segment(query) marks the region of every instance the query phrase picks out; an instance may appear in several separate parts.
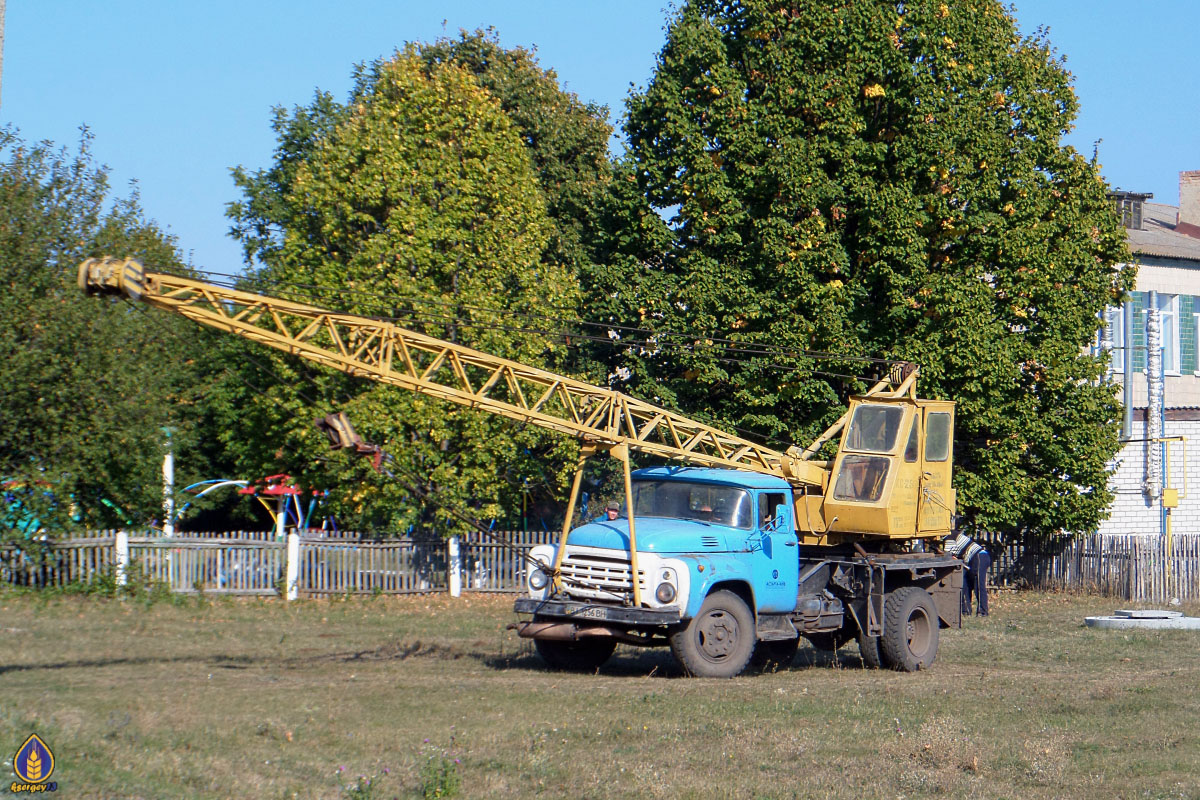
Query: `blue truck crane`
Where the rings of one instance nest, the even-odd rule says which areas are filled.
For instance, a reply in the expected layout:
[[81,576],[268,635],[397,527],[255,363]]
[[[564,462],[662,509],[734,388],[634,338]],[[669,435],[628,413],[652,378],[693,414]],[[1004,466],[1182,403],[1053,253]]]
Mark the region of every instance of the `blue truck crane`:
[[[912,671],[929,667],[936,657],[940,628],[960,625],[961,560],[940,551],[953,519],[953,402],[917,398],[915,365],[900,362],[864,394],[852,397],[840,419],[806,447],[777,451],[628,395],[404,329],[388,321],[356,316],[145,269],[136,260],[88,259],[79,267],[79,286],[90,294],[117,294],[343,372],[573,436],[583,442],[558,543],[532,549],[524,595],[515,601],[518,636],[532,639],[547,665],[560,669],[595,669],[611,656],[617,644],[668,646],[689,675],[735,677],[753,664],[787,664],[802,638],[833,650],[855,639],[866,665]],[[586,460],[601,453],[619,460],[624,480],[625,510],[616,518],[573,524]],[[325,427],[336,445],[373,454],[342,417]],[[656,458],[670,465],[632,470],[634,453]],[[813,458],[839,436],[833,459]]]

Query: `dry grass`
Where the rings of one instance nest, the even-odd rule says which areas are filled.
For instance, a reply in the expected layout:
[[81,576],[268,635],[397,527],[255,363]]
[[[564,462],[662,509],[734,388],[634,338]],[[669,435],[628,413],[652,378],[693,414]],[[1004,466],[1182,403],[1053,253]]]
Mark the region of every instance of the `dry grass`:
[[790,669],[728,681],[681,679],[666,653],[621,650],[598,675],[549,674],[504,625],[512,619],[510,597],[378,599],[343,601],[213,601],[173,605],[0,595],[0,756],[7,760],[30,732],[37,731],[55,752],[61,797],[344,798],[359,775],[377,776],[365,797],[417,797],[433,766],[461,779],[462,797],[683,798],[965,798],[1200,798],[1200,636],[1185,632],[1112,633],[1083,628],[1084,615],[1112,612],[1115,600],[1065,595],[1005,594],[995,598],[992,617],[943,633],[941,655],[931,671],[912,675],[862,670],[853,644],[835,658],[804,648]]

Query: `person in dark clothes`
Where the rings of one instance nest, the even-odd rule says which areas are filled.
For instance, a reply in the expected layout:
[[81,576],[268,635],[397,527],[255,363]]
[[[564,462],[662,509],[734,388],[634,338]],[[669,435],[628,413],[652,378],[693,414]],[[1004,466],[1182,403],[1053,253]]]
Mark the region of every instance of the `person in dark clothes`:
[[991,564],[991,557],[988,550],[962,532],[949,537],[945,543],[946,552],[961,558],[966,566],[961,598],[961,614],[970,616],[972,607],[972,593],[976,594],[977,616],[987,616],[989,612],[986,578],[987,571]]

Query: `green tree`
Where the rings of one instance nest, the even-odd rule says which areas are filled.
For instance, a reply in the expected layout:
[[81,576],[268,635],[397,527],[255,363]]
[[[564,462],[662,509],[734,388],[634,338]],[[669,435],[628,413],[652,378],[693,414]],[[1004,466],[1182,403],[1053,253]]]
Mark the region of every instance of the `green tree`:
[[[77,264],[87,257],[108,254],[137,257],[168,268],[183,269],[174,240],[142,215],[136,193],[111,203],[105,168],[95,164],[86,130],[77,153],[23,140],[15,129],[0,129],[0,263],[6,287],[0,295],[0,384],[5,390],[0,408],[0,475],[12,500],[23,505],[4,514],[4,535],[15,535],[14,527],[35,517],[48,528],[78,524],[100,527],[162,518],[163,426],[173,426],[181,448],[194,442],[195,390],[187,360],[190,347],[173,320],[153,319],[123,303],[86,298],[76,285]],[[199,466],[193,461],[181,468],[182,479]]]
[[[1114,268],[1127,254],[1097,166],[1060,142],[1078,111],[1070,75],[1043,36],[1022,37],[1009,13],[995,0],[824,3],[813,0],[691,0],[675,15],[649,87],[630,98],[626,134],[638,184],[650,204],[670,218],[670,242],[641,271],[636,290],[627,292],[625,318],[662,329],[704,332],[651,354],[625,353],[633,390],[765,435],[803,443],[839,414],[847,394],[863,384],[818,378],[817,368],[839,373],[862,368],[848,357],[877,356],[920,363],[922,394],[957,400],[956,480],[960,511],[973,526],[1010,533],[1089,530],[1102,518],[1109,501],[1105,464],[1116,452],[1118,407],[1111,387],[1102,382],[1103,362],[1085,352],[1097,332],[1099,311],[1127,291],[1132,275]],[[747,352],[764,346],[841,354],[829,364]],[[739,353],[708,345],[717,337],[737,341]]]
[[540,68],[534,53],[519,47],[508,49],[501,46],[493,29],[470,32],[462,31],[457,39],[444,39],[418,47],[415,51],[430,70],[441,63],[451,63],[470,72],[484,89],[497,100],[525,146],[542,192],[551,226],[550,237],[541,259],[547,263],[566,266],[587,283],[590,274],[601,268],[596,260],[597,250],[607,247],[607,237],[599,236],[600,217],[612,178],[612,169],[608,155],[608,142],[612,135],[605,107],[581,102],[575,94],[563,90],[554,71]]
[[[276,114],[279,143],[274,166],[258,172],[235,171],[246,198],[230,207],[230,215],[249,257],[260,264],[247,282],[278,294],[289,286],[339,310],[398,318],[402,325],[525,363],[556,366],[563,355],[554,336],[523,330],[526,315],[553,314],[579,306],[579,286],[571,268],[543,255],[554,230],[528,153],[508,116],[470,72],[452,63],[430,62],[411,46],[390,60],[359,70],[351,96],[344,106],[321,93],[309,107]],[[345,523],[392,531],[439,520],[454,529],[444,510],[452,507],[482,518],[516,515],[521,492],[504,479],[544,472],[556,490],[577,446],[569,440],[404,391],[324,373],[263,350],[249,367],[253,380],[226,387],[226,442],[244,469],[297,472],[305,485],[330,489],[329,506]],[[311,426],[312,417],[336,407],[346,411],[364,436],[389,448],[403,477],[416,477],[437,500],[411,496],[402,483],[367,477],[368,466],[325,456],[325,442]],[[254,384],[270,384],[263,392],[246,388]]]
[[[529,152],[552,226],[550,238],[542,256],[544,263],[565,265],[579,280],[587,322],[579,325],[561,310],[548,309],[552,320],[530,320],[531,327],[572,330],[576,335],[556,368],[597,384],[620,383],[606,367],[623,343],[607,339],[605,325],[620,320],[625,292],[648,254],[661,251],[667,238],[666,225],[641,194],[625,159],[610,161],[608,147],[613,134],[606,107],[581,102],[578,97],[562,88],[554,71],[541,69],[534,53],[519,47],[510,49],[500,46],[495,30],[461,31],[459,37],[421,45],[417,51],[428,67],[450,62],[467,70],[499,102]],[[586,487],[591,495],[621,492],[619,472],[608,459],[597,459],[588,467]],[[561,516],[563,496],[538,475],[521,479],[534,490],[529,497],[547,517]]]

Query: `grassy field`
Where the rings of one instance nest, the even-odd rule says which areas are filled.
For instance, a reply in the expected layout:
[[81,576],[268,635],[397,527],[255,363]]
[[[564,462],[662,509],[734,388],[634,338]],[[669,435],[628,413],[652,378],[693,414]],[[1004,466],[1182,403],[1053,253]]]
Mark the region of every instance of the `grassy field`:
[[1184,632],[1121,633],[1086,629],[1082,617],[1116,609],[1111,598],[1009,593],[994,597],[992,616],[943,633],[940,655],[932,671],[908,674],[863,670],[852,644],[834,658],[803,647],[789,670],[722,681],[682,678],[665,652],[623,650],[596,676],[547,673],[531,650],[508,631],[510,597],[420,597],[297,602],[199,600],[178,604],[0,594],[0,754],[10,775],[12,754],[29,733],[37,732],[54,751],[61,798],[382,798],[422,796],[588,798],[966,798],[1200,798],[1200,634]]

